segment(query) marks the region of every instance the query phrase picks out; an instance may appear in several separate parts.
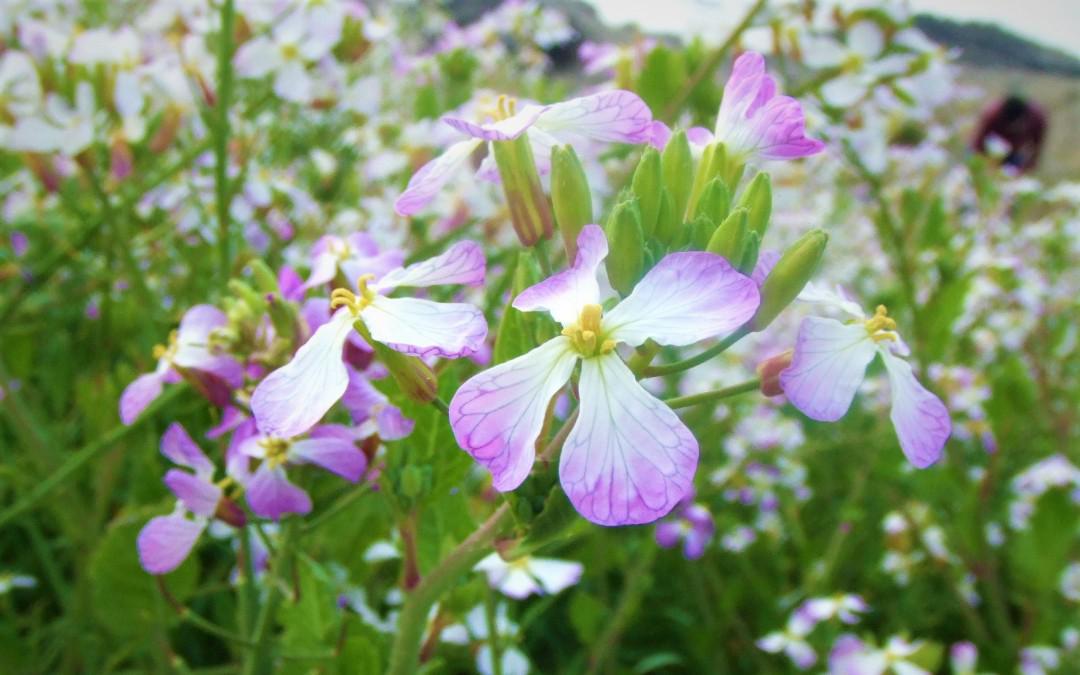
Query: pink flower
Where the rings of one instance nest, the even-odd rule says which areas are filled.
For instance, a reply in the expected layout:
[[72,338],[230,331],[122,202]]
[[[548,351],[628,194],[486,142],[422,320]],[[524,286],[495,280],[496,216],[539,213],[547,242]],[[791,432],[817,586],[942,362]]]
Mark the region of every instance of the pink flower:
[[289,363],[270,374],[253,392],[251,406],[260,431],[268,435],[284,438],[296,437],[315,424],[345,392],[349,383],[349,372],[341,357],[356,320],[362,322],[373,339],[395,350],[422,357],[437,356],[453,358],[471,355],[482,347],[488,331],[482,311],[472,305],[463,303],[445,303],[416,298],[391,298],[385,294],[398,287],[424,287],[447,284],[482,285],[485,273],[485,261],[481,247],[476,242],[464,241],[456,244],[440,256],[389,272],[375,281],[370,274],[361,276],[357,295],[343,289],[334,290],[332,306],[336,311],[300,348]]
[[165,574],[177,568],[187,557],[201,534],[215,514],[224,495],[222,487],[213,482],[214,465],[190,437],[180,423],[173,423],[162,437],[160,451],[174,463],[192,470],[191,472],[170,468],[163,480],[178,500],[172,515],[154,517],[144,527],[136,540],[141,565],[148,572],[155,575]]
[[311,252],[311,274],[301,288],[308,289],[332,282],[339,270],[352,287],[356,285],[361,275],[365,273],[372,273],[380,277],[394,269],[402,266],[404,262],[404,253],[399,250],[380,251],[378,245],[370,235],[364,232],[360,232],[344,237],[326,235],[320,238],[314,245]]
[[759,293],[753,281],[733,269],[722,257],[704,252],[681,252],[668,255],[644,276],[633,292],[606,315],[601,308],[597,271],[609,250],[602,228],[587,224],[579,236],[577,257],[572,267],[523,291],[512,303],[520,311],[547,311],[565,327],[562,334],[521,356],[476,375],[464,383],[450,402],[450,420],[458,443],[492,473],[494,488],[505,492],[522,484],[534,464],[535,446],[551,398],[562,389],[580,360],[580,416],[563,447],[559,468],[561,483],[574,507],[590,521],[604,525],[649,523],[665,515],[690,492],[698,458],[698,444],[690,431],[671,409],[644,389],[614,349],[619,342],[637,346],[651,338],[664,345],[682,346],[730,332],[747,321],[759,306]]
[[868,319],[858,306],[849,300],[811,286],[800,298],[827,302],[853,317],[854,321],[846,324],[831,318],[807,317],[800,326],[791,365],[780,374],[780,384],[789,401],[811,419],[830,422],[840,419],[848,410],[870,362],[876,355],[880,355],[888,374],[892,395],[891,418],[904,454],[915,467],[924,468],[937,461],[952,430],[948,411],[940,399],[920,384],[907,361],[899,357],[908,352],[895,330],[895,322],[887,317],[885,307],[879,306],[874,316]]
[[366,456],[356,447],[351,429],[332,425],[312,428],[309,438],[287,439],[261,435],[250,436],[240,447],[240,452],[248,457],[262,459],[261,463],[246,484],[247,501],[256,515],[277,520],[283,515],[291,513],[306,514],[312,509],[311,499],[305,491],[288,480],[286,466],[298,464],[315,464],[352,482],[358,481],[367,467]]
[[[156,348],[155,353],[159,360],[155,371],[139,376],[125,388],[119,403],[121,421],[127,425],[131,424],[146,407],[161,394],[163,384],[179,381],[178,369],[191,372],[206,385],[207,390],[213,393],[224,385],[230,388],[239,387],[243,381],[242,366],[232,357],[214,352],[210,346],[211,333],[216,329],[227,325],[228,321],[224,313],[210,305],[196,305],[185,313],[176,332],[171,335],[169,346]],[[220,404],[227,401],[213,401]]]
[[[452,145],[441,154],[419,169],[395,203],[395,210],[402,215],[412,215],[423,210],[483,142],[514,140],[527,131],[534,157],[542,174],[549,169],[551,149],[558,144],[569,144],[579,147],[595,141],[610,143],[647,143],[653,135],[651,111],[637,95],[629,91],[613,90],[550,105],[527,105],[513,114],[504,98],[500,102],[499,121],[479,124],[455,117],[444,117],[443,121],[468,138]],[[489,165],[481,167],[480,172],[486,174],[494,173],[494,168]]]
[[805,136],[805,118],[801,105],[793,98],[777,94],[776,82],[766,73],[764,57],[756,52],[746,52],[737,59],[725,88],[715,127],[715,140],[723,142],[728,152],[743,158],[754,157],[765,160],[792,159],[817,154],[825,148],[823,142]]

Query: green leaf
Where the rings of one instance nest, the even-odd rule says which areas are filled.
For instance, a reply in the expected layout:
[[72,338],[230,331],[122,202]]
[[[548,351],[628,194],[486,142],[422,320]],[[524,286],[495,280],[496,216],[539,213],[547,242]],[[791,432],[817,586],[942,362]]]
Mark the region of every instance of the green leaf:
[[[139,563],[136,545],[137,536],[149,518],[142,517],[135,519],[126,519],[111,525],[91,557],[88,572],[93,610],[104,626],[117,635],[132,637],[156,632],[164,625],[175,623],[179,618],[161,595],[154,577],[142,569]],[[175,571],[162,577],[171,595],[181,602],[190,596],[196,584],[199,566],[196,556],[192,555]]]
[[578,591],[571,599],[569,609],[570,621],[581,642],[587,644],[593,641],[598,637],[606,622],[610,613],[607,607],[599,600],[586,592]]

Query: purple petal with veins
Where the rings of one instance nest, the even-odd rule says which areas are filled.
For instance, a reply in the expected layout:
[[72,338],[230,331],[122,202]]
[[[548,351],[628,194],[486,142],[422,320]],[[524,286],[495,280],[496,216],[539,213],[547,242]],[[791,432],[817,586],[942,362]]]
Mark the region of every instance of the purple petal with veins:
[[409,266],[391,271],[377,281],[375,286],[381,293],[399,286],[426,287],[439,285],[462,284],[473,286],[481,286],[484,282],[486,266],[483,248],[475,241],[461,241],[454,244],[443,254]]
[[366,456],[358,449],[353,441],[340,438],[326,437],[303,439],[292,443],[289,450],[290,458],[296,458],[305,462],[317,465],[352,482],[356,482],[362,476],[367,464]]
[[164,482],[189,512],[208,518],[213,516],[222,496],[222,489],[208,480],[178,469],[171,469],[164,475]]
[[856,392],[864,377],[867,366],[878,350],[863,324],[844,324],[833,319],[806,317],[800,326],[790,366],[780,373],[780,384],[789,401],[804,414],[815,420],[830,422],[840,419],[848,410]]
[[691,492],[698,461],[698,443],[688,428],[668,406],[642,388],[630,370],[616,353],[583,359],[580,386],[580,417],[566,440],[560,459],[559,475],[563,488],[571,502],[581,515],[595,523],[608,526],[649,523],[663,517]]
[[191,438],[184,427],[179,423],[174,422],[168,428],[162,437],[160,445],[160,450],[162,454],[175,464],[193,469],[199,475],[209,475],[213,473],[214,467],[212,462]]
[[161,575],[175,570],[188,556],[206,525],[206,521],[189,519],[180,512],[167,516],[161,516],[151,519],[140,532],[136,543],[141,566],[150,574]]
[[282,466],[271,468],[264,462],[255,473],[246,488],[246,496],[249,504],[256,515],[278,521],[284,514],[305,514],[311,511],[312,506],[310,498],[306,492],[289,481]]
[[948,410],[940,399],[919,383],[907,362],[893,355],[886,350],[882,350],[882,357],[889,377],[892,399],[891,418],[905,456],[916,468],[926,468],[939,460],[945,444],[951,433],[951,422]]
[[663,345],[684,346],[709,338],[724,335],[744,324],[752,317],[760,302],[759,290],[753,280],[734,269],[723,257],[705,252],[681,252],[669,254],[644,276],[630,294],[603,318],[602,325],[612,339],[636,346],[651,338]]
[[443,303],[414,298],[389,298],[378,295],[373,302],[361,312],[361,318],[369,330],[372,338],[398,351],[422,357],[438,356],[456,358],[469,355],[479,350],[487,335],[487,323],[481,311],[473,305],[464,303]]
[[513,300],[513,307],[521,311],[548,311],[555,320],[567,327],[578,320],[582,308],[587,304],[600,303],[600,292],[597,276],[598,268],[608,254],[608,245],[604,231],[597,225],[591,224],[584,226],[577,239],[578,251],[572,267],[526,289]]
[[568,338],[559,336],[516,358],[479,373],[465,382],[454,395],[450,403],[449,419],[458,444],[492,474],[494,487],[502,492],[519,487],[530,471],[535,460],[535,443],[543,424],[549,402],[556,392],[563,387],[573,371],[577,356],[570,348]]

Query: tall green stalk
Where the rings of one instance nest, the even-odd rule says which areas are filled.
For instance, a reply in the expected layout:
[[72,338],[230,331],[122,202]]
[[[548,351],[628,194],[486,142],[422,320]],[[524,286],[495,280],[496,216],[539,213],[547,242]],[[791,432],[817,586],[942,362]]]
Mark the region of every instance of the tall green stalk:
[[221,16],[217,67],[216,122],[214,129],[215,173],[215,195],[219,234],[220,269],[222,284],[230,277],[232,262],[230,215],[229,211],[231,196],[228,175],[228,146],[230,134],[229,115],[233,81],[232,60],[234,48],[234,27],[235,21],[234,0],[223,0],[221,8]]

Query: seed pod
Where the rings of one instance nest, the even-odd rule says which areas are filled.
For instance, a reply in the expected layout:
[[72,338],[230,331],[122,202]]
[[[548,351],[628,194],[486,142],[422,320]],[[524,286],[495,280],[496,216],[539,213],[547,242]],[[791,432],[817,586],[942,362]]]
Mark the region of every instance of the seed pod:
[[523,245],[531,246],[544,238],[550,238],[553,232],[551,209],[542,187],[526,132],[512,140],[491,142],[515,232]]
[[710,239],[706,248],[707,251],[722,256],[734,267],[738,267],[742,261],[747,241],[747,213],[745,209],[739,208],[731,212],[725,220],[718,226]]
[[642,271],[644,260],[644,237],[640,221],[640,212],[636,198],[631,198],[616,205],[606,227],[610,251],[606,261],[606,266],[612,287],[624,296],[628,295],[637,281]]
[[761,301],[757,311],[750,324],[754,331],[761,331],[770,324],[782,310],[786,308],[796,297],[813,275],[823,255],[829,237],[824,230],[817,229],[809,232],[786,250],[768,275],[761,288]]
[[677,219],[681,221],[685,214],[693,181],[693,161],[689,144],[685,131],[677,131],[669,140],[663,152],[661,161],[664,186],[669,192]]
[[569,260],[573,261],[576,255],[578,235],[583,227],[593,221],[593,209],[590,190],[585,173],[579,159],[571,146],[555,146],[552,152],[551,183],[551,195],[555,219],[560,231]]
[[654,148],[647,147],[643,153],[632,179],[632,190],[638,200],[641,218],[641,226],[646,237],[652,237],[655,232],[660,205],[661,193],[663,179],[662,174],[662,163],[660,155]]
[[755,176],[744,190],[737,201],[736,206],[746,208],[748,212],[748,229],[763,238],[771,217],[772,201],[771,179],[768,173],[760,172]]

